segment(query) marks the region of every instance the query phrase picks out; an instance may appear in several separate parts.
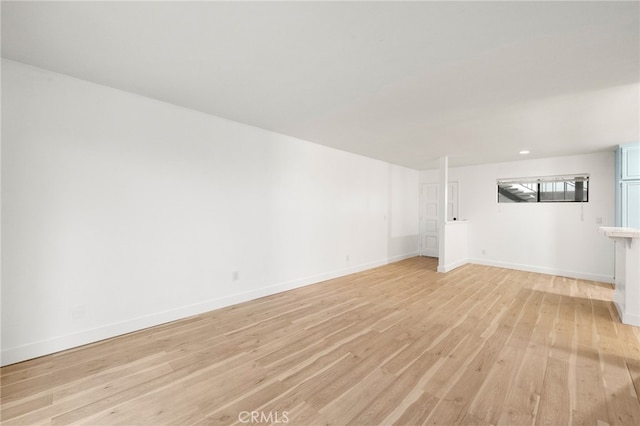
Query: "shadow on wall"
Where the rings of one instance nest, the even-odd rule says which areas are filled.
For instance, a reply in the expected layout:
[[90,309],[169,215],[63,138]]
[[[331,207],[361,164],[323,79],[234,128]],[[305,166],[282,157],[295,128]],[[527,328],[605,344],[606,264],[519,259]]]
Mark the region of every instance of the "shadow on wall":
[[388,229],[387,248],[387,258],[389,262],[419,255],[419,222],[418,218],[419,204],[419,175],[417,171],[389,164],[388,185],[388,206],[387,225]]

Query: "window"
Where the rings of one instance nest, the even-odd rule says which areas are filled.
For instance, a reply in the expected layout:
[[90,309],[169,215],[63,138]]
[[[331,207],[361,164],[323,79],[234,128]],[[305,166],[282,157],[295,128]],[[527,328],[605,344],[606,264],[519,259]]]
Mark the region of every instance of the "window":
[[588,202],[589,182],[589,174],[581,174],[579,175],[565,175],[540,177],[509,179],[499,179],[497,183],[498,203],[528,202],[532,203],[541,202]]

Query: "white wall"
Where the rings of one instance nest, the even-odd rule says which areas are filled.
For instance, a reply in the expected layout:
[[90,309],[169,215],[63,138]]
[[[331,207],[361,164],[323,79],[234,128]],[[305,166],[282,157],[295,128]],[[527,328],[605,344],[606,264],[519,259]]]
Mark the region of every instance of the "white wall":
[[469,262],[468,245],[469,247],[468,228],[468,222],[464,221],[448,221],[442,224],[443,229],[441,241],[443,240],[441,253],[438,264],[437,272],[448,272]]
[[[471,262],[613,283],[613,244],[599,232],[599,226],[614,226],[614,151],[594,154],[461,167],[449,168],[449,181],[459,181],[459,218],[468,220],[469,256]],[[589,203],[497,203],[496,179],[579,173],[590,173]],[[437,182],[437,170],[421,171],[420,182]],[[602,218],[602,224],[595,223],[597,218]]]
[[[11,363],[287,289],[354,272],[417,254],[418,172],[115,90],[9,61],[2,60],[2,364]],[[239,280],[232,281],[233,271],[239,271]]]
[[395,165],[389,165],[389,196],[390,202],[388,238],[388,258],[392,260],[401,257],[406,257],[406,253],[417,253],[419,241],[418,233],[418,222],[419,204],[418,197],[419,193],[418,172],[414,170]]

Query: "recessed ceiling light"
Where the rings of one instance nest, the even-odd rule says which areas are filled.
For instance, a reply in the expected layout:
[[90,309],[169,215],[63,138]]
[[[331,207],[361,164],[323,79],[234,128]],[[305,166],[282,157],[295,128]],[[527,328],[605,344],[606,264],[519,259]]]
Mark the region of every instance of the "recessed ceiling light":
[[519,152],[519,154],[524,155],[528,154],[531,152],[528,150],[523,150]]

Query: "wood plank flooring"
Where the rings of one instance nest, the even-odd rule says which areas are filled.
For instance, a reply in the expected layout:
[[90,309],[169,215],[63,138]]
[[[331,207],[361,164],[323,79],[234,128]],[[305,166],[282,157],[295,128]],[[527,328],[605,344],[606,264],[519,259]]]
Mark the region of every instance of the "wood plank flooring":
[[418,257],[349,276],[286,292],[71,350],[5,367],[1,370],[1,419],[3,425],[75,424],[108,425],[196,425],[219,424],[363,425],[390,424],[565,425],[640,425],[640,329],[621,324],[612,303],[612,287],[606,284],[469,264],[446,274],[435,273],[436,259]]

